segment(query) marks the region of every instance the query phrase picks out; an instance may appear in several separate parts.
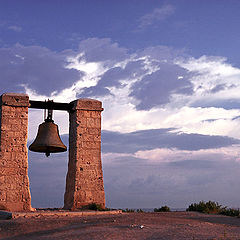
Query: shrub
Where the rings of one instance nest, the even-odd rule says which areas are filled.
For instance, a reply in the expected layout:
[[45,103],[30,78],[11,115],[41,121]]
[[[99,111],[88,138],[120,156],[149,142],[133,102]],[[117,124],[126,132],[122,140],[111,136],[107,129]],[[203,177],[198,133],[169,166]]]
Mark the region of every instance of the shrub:
[[154,212],[170,212],[170,208],[169,207],[165,205],[166,206],[163,206],[159,208],[154,208]]
[[111,210],[107,208],[103,208],[100,204],[92,203],[88,205],[87,204],[87,209],[91,210],[100,211],[106,211]]
[[220,212],[220,214],[228,216],[238,216],[239,218],[240,214],[240,209],[228,208],[223,208]]
[[138,214],[139,213],[143,213],[144,211],[141,209],[137,209]]
[[217,203],[219,202],[208,201],[208,202],[201,201],[198,203],[194,203],[190,205],[189,206],[186,210],[187,211],[195,211],[203,213],[219,213],[225,208],[221,208],[223,207]]
[[236,209],[232,208],[223,207],[216,202],[208,201],[209,202],[200,201],[199,203],[195,203],[190,205],[189,206],[186,210],[187,211],[195,211],[203,213],[215,213],[224,215],[229,216],[236,216],[240,217],[240,209]]
[[125,211],[123,208],[122,212],[126,212],[130,213],[131,212],[135,212],[135,210],[134,209],[130,209],[126,208]]

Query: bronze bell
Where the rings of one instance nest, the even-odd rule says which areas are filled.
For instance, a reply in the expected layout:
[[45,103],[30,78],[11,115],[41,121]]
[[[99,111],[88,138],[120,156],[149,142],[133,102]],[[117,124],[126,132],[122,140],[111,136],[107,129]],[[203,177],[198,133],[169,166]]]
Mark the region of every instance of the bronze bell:
[[63,144],[60,138],[59,133],[58,127],[54,122],[52,119],[52,110],[48,112],[48,117],[43,123],[39,125],[38,132],[36,138],[33,143],[29,146],[29,150],[36,152],[41,152],[45,153],[47,157],[52,153],[63,152],[67,151],[67,147]]

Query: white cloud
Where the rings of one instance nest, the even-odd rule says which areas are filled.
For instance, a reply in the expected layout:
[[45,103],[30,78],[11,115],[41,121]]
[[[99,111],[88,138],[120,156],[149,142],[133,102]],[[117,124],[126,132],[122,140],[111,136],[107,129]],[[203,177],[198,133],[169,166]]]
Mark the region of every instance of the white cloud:
[[240,162],[240,147],[239,145],[235,145],[230,147],[224,147],[215,149],[211,149],[191,150],[192,151],[184,150],[171,149],[163,148],[159,148],[151,150],[139,151],[132,155],[137,158],[145,159],[150,163],[173,162],[184,161],[189,160],[193,160],[197,161],[201,160],[208,161],[233,161]]
[[123,153],[102,153],[103,164],[105,164],[109,165],[114,164],[114,163],[113,159],[125,157],[133,157],[133,154]]
[[[240,84],[238,80],[240,76],[240,69],[231,66],[225,58],[204,56],[198,59],[192,58],[184,56],[180,61],[179,57],[180,51],[177,56],[173,54],[174,50],[166,47],[155,47],[131,54],[127,54],[125,50],[105,39],[96,45],[97,39],[85,40],[78,53],[71,53],[66,56],[68,65],[64,66],[70,70],[76,70],[82,73],[82,76],[69,87],[57,92],[52,92],[51,96],[40,95],[28,85],[25,88],[31,99],[44,100],[49,98],[59,102],[69,102],[76,99],[86,88],[93,87],[98,88],[98,84],[103,78],[107,72],[119,68],[119,79],[105,78],[105,88],[109,91],[109,95],[96,96],[92,95],[91,97],[102,101],[104,109],[102,127],[106,130],[124,132],[130,132],[138,130],[164,128],[175,128],[187,133],[196,133],[210,135],[222,135],[231,137],[240,138],[240,126],[238,117],[240,114],[240,109],[229,109],[221,107],[221,101],[227,101],[234,98],[239,99]],[[142,99],[138,99],[130,95],[135,83],[142,81],[145,76],[150,75],[163,69],[163,64],[167,64],[169,72],[176,69],[176,66],[180,66],[184,70],[188,71],[189,75],[187,81],[191,82],[194,91],[190,94],[175,93],[169,90],[168,103],[163,105],[156,105],[149,109],[137,110],[136,107],[141,101],[146,101],[143,94]],[[63,125],[62,129],[62,133],[68,133],[68,119],[61,113],[56,113],[55,120]],[[216,102],[220,105],[216,107],[204,106],[204,102],[211,103],[212,100]],[[186,76],[179,74],[176,81],[183,81]],[[107,52],[102,59],[100,48],[104,48]],[[166,79],[163,83],[167,86],[170,83],[167,78],[168,71],[166,71]],[[150,101],[154,102],[150,92],[146,92]],[[93,61],[93,56],[97,56],[98,61]],[[20,51],[19,56],[25,56]],[[156,88],[161,88],[161,85],[156,85]],[[83,52],[83,46],[87,48]],[[200,106],[194,106],[198,102]],[[110,81],[108,86],[106,81]],[[116,59],[112,61],[115,55]]]
[[[230,99],[234,98],[239,99],[240,82],[239,81],[240,73],[240,69],[232,66],[228,63],[226,58],[216,57],[211,57],[203,56],[197,59],[193,58],[184,59],[176,61],[176,63],[193,73],[197,73],[190,79],[194,86],[194,95],[191,102],[198,100],[205,101],[210,101],[216,99]],[[222,88],[219,88],[219,91],[214,91],[216,88],[216,86],[222,86]]]
[[146,27],[151,25],[157,22],[165,20],[165,19],[175,13],[175,7],[171,5],[167,4],[169,5],[165,5],[160,8],[155,8],[152,12],[147,14],[143,16],[138,20],[139,22],[139,28],[141,29],[146,28]]
[[22,27],[14,25],[12,25],[8,27],[8,29],[16,32],[21,32],[22,31]]
[[227,110],[220,108],[203,108],[197,107],[199,108],[189,107],[183,107],[179,109],[172,112],[166,117],[164,122],[166,125],[173,126],[179,129],[184,132],[189,133],[196,133],[210,135],[221,135],[240,138],[240,134],[232,132],[233,128],[236,127],[237,120],[233,121],[232,118],[239,115],[240,111],[238,110]]
[[76,69],[84,73],[84,74],[80,80],[74,84],[74,89],[71,88],[71,91],[79,92],[83,88],[87,87],[96,86],[96,85],[99,80],[99,76],[103,74],[107,69],[103,65],[101,62],[86,62],[86,60],[80,58],[84,56],[84,53],[81,53],[76,56],[72,57],[69,57],[68,60],[69,64],[66,67],[66,68],[71,69]]
[[[122,156],[119,154],[108,154],[108,156],[103,155],[105,186],[108,204],[112,206],[131,207],[137,207],[150,206],[155,207],[161,202],[167,204],[172,207],[187,207],[190,203],[202,200],[208,201],[209,200],[218,201],[222,204],[230,206],[239,207],[239,197],[236,193],[239,185],[238,176],[240,166],[236,156],[239,156],[239,145],[228,148],[194,151],[179,151],[175,149],[156,149],[149,151],[140,151],[132,156]],[[104,162],[106,157],[111,158],[112,162],[108,161]]]
[[[41,48],[34,48],[26,49],[20,46],[9,59],[14,60],[21,70],[21,64],[28,57],[30,62],[33,55],[34,59],[41,55],[42,50],[47,56],[52,56],[52,63],[61,59],[56,69],[60,68],[62,62],[66,63],[65,67],[68,71],[65,80],[72,70],[83,74],[78,77],[73,76],[71,84],[57,91],[37,93],[35,85],[27,84],[23,85],[31,100],[44,100],[49,98],[59,102],[70,102],[79,97],[79,93],[90,87],[103,87],[109,90],[109,94],[98,96],[89,96],[102,101],[104,108],[102,126],[103,130],[118,131],[124,133],[140,130],[167,128],[176,128],[176,132],[195,133],[210,135],[222,135],[230,137],[240,138],[240,109],[223,108],[221,100],[227,101],[234,98],[239,100],[240,83],[239,85],[240,69],[232,66],[224,58],[210,57],[205,56],[197,59],[186,57],[183,52],[166,47],[159,46],[150,48],[131,54],[107,40],[95,39],[85,40],[78,52],[65,54],[66,61],[63,60],[63,54],[53,53]],[[138,203],[139,207],[144,206],[144,200],[152,206],[159,203],[160,198],[175,206],[183,206],[189,202],[205,198],[209,200],[212,196],[216,197],[211,189],[222,189],[223,184],[226,188],[234,183],[237,190],[239,184],[236,180],[240,158],[240,149],[238,145],[232,145],[216,149],[194,150],[178,150],[174,148],[157,148],[150,150],[143,150],[143,148],[134,148],[141,150],[131,153],[103,153],[104,179],[109,202],[129,207],[129,203],[136,207],[136,199],[144,199]],[[175,74],[176,81],[182,82],[186,81],[192,83],[193,89],[190,94],[176,92],[173,84],[166,96],[166,104],[158,104],[138,111],[135,107],[142,101],[146,101],[144,94],[139,99],[130,94],[135,83],[142,82],[147,87],[150,80],[141,81],[145,77],[164,69],[165,63],[168,67],[165,81],[161,79],[163,85],[155,84],[156,88],[171,84],[169,73],[179,66],[185,74]],[[43,121],[43,111],[29,109],[29,141],[35,137],[38,125]],[[54,111],[54,121],[59,125],[61,134],[68,133],[68,112]],[[106,74],[115,70],[119,79],[111,79],[112,74],[107,79]],[[176,191],[184,196],[180,204],[178,198],[174,203]],[[204,106],[204,102],[210,103],[216,101],[220,106]],[[235,202],[239,202],[235,192],[228,190]],[[151,91],[147,91],[147,97],[154,102]],[[224,199],[226,192],[218,195],[218,200]],[[142,183],[141,189],[135,189],[139,182]],[[51,72],[51,64],[47,64],[46,69]],[[44,88],[48,86],[46,81],[41,83]],[[41,70],[41,56],[38,61]],[[149,200],[149,190],[151,195],[153,200]],[[33,51],[26,55],[25,50]],[[233,175],[228,175],[230,171],[234,171]],[[19,85],[26,83],[19,81]],[[56,84],[59,79],[54,79]],[[38,56],[34,56],[36,50]],[[179,60],[181,53],[183,58]],[[158,78],[154,79],[158,84]],[[210,189],[206,194],[206,188]],[[228,171],[224,168],[230,167]],[[197,107],[196,102],[200,103]]]

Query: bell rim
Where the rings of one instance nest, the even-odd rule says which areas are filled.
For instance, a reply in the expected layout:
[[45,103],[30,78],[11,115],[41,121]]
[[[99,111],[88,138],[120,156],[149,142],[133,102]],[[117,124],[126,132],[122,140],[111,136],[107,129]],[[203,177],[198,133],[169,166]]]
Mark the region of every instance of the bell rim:
[[47,145],[38,145],[38,149],[35,150],[33,145],[33,147],[32,147],[30,144],[29,149],[30,151],[37,152],[46,153],[44,152],[54,153],[63,152],[67,151],[67,147],[65,145],[61,147],[52,145],[51,146]]
[[[45,121],[39,125],[37,135],[35,139],[28,148],[29,150],[33,152],[46,153],[55,153],[66,152],[68,147],[64,145],[61,139],[59,134],[58,125],[56,124],[52,121]],[[44,133],[44,137],[43,139],[43,135]]]

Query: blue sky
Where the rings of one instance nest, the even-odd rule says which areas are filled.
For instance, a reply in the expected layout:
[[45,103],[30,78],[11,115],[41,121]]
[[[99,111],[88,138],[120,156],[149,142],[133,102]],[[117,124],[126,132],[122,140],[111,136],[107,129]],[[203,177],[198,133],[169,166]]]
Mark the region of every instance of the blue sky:
[[[240,207],[240,198],[238,194],[240,162],[240,111],[239,107],[240,75],[240,57],[238,51],[240,39],[239,27],[240,19],[240,1],[202,0],[155,1],[151,0],[112,1],[54,0],[50,1],[2,0],[0,4],[0,72],[1,92],[26,92],[32,100],[44,100],[49,98],[59,102],[67,102],[84,97],[94,98],[103,102],[102,141],[102,156],[107,207],[149,208],[167,204],[171,207],[187,207],[190,203],[202,200],[213,200],[232,207]],[[53,154],[48,158],[41,154],[29,153],[29,172],[33,207],[50,207],[62,205],[67,167],[67,154]],[[29,114],[29,143],[34,139],[38,126],[43,120],[42,111],[30,109]],[[54,119],[59,126],[63,139],[67,144],[68,118],[66,113],[55,110]]]

